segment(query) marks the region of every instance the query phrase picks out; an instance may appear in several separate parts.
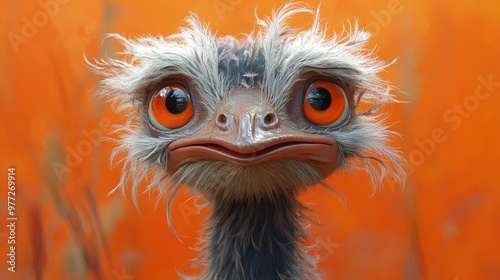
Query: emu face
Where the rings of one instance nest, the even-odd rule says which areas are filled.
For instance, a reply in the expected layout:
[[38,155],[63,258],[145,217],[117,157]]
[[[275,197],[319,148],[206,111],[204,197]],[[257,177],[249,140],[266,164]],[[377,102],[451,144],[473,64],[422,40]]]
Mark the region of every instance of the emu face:
[[[306,133],[287,124],[288,116],[277,111],[271,103],[267,101],[261,89],[257,88],[236,88],[227,92],[210,117],[208,122],[204,122],[200,130],[190,135],[172,142],[167,148],[167,166],[169,174],[175,179],[188,185],[195,186],[201,191],[212,195],[223,194],[230,197],[263,196],[284,191],[293,191],[302,186],[313,184],[328,175],[335,167],[338,154],[336,141],[325,135]],[[324,95],[312,100],[327,103],[320,98],[330,98],[329,92],[322,88]],[[180,178],[178,174],[189,174],[187,180]],[[343,95],[332,83],[332,88],[339,91],[335,94]],[[318,89],[314,88],[309,96],[313,95]],[[330,102],[329,107],[339,106]],[[299,99],[305,98],[301,91]],[[301,110],[299,106],[290,111]],[[343,99],[341,107],[346,103]]]
[[[287,5],[265,21],[256,20],[260,29],[240,40],[231,37],[217,38],[194,16],[187,18],[189,26],[168,37],[144,37],[132,41],[114,34],[125,45],[124,60],[110,59],[96,62],[93,68],[107,77],[102,81],[101,94],[119,104],[118,111],[128,113],[129,121],[121,128],[123,132],[117,152],[125,152],[121,190],[130,182],[134,199],[139,184],[147,178],[150,183],[147,189],[156,189],[162,194],[176,191],[185,184],[207,197],[213,208],[210,227],[212,235],[207,242],[208,254],[204,257],[209,266],[202,279],[294,279],[315,278],[313,261],[307,258],[300,242],[306,235],[301,225],[301,205],[296,198],[297,191],[322,181],[337,169],[362,166],[371,175],[373,186],[377,187],[387,173],[401,180],[404,173],[398,152],[389,146],[393,135],[376,113],[383,104],[394,100],[390,93],[391,86],[376,75],[387,66],[372,56],[364,47],[369,34],[355,27],[330,37],[320,26],[317,12],[310,30],[297,31],[287,28],[286,19],[299,12],[312,12],[302,7]],[[358,107],[362,103],[372,105],[364,112]]]
[[[206,194],[220,193],[231,197],[271,195],[278,191],[294,190],[320,182],[335,169],[364,164],[376,188],[386,173],[402,179],[403,170],[398,152],[388,146],[394,133],[390,132],[376,113],[380,106],[393,99],[390,85],[376,75],[387,66],[373,57],[371,52],[363,48],[370,35],[354,26],[351,30],[328,37],[320,26],[317,13],[310,29],[297,32],[286,27],[286,19],[297,13],[312,11],[296,6],[287,6],[265,21],[258,20],[259,31],[241,40],[232,37],[216,38],[194,15],[187,19],[189,26],[168,37],[145,37],[129,40],[114,34],[125,46],[125,60],[96,61],[94,69],[108,77],[102,81],[101,94],[118,103],[118,110],[130,113],[129,121],[123,128],[123,138],[117,151],[126,153],[121,188],[125,188],[129,178],[134,192],[145,177],[152,176],[150,187],[165,193],[167,184],[173,189],[178,186],[187,185]],[[372,105],[368,111],[360,112],[358,106],[362,102]]]

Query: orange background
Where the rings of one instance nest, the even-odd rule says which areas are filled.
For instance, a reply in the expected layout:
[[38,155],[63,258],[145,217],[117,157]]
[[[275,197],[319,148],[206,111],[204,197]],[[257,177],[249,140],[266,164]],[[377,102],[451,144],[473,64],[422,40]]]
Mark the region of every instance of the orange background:
[[[71,0],[5,1],[0,2],[1,65],[0,150],[1,175],[0,207],[0,279],[177,279],[176,272],[195,273],[188,261],[198,255],[193,250],[203,218],[188,193],[179,195],[173,205],[173,220],[181,242],[170,233],[166,221],[164,200],[157,204],[154,194],[140,196],[138,212],[129,199],[124,199],[118,194],[106,195],[119,181],[120,168],[108,166],[113,143],[96,143],[94,136],[101,133],[112,137],[108,123],[123,123],[124,117],[114,115],[112,109],[91,97],[99,78],[89,72],[82,57],[99,58],[121,50],[113,41],[103,39],[104,33],[118,33],[127,36],[171,34],[184,24],[183,19],[191,11],[199,14],[220,35],[249,33],[254,26],[254,9],[261,18],[270,14],[273,7],[280,7],[285,1],[216,0],[160,1],[91,1]],[[312,239],[320,245],[313,251],[321,256],[320,265],[327,279],[496,279],[500,276],[500,144],[500,35],[500,1],[467,1],[355,0],[350,1],[323,1],[321,15],[332,31],[341,31],[342,25],[357,18],[360,25],[375,33],[369,47],[376,47],[378,56],[387,61],[399,56],[399,61],[382,74],[407,94],[398,96],[409,103],[388,106],[385,111],[391,113],[393,128],[404,135],[400,144],[408,161],[408,182],[404,189],[389,182],[383,191],[372,195],[366,174],[336,174],[330,182],[348,200],[345,206],[324,189],[313,188],[302,197],[318,211],[318,219],[324,226],[311,228]],[[16,257],[16,273],[7,272],[7,204],[7,167],[16,167]],[[312,18],[300,15],[292,23],[299,27],[307,26]],[[61,179],[53,170],[56,163],[68,166]],[[305,1],[316,7],[320,1]]]

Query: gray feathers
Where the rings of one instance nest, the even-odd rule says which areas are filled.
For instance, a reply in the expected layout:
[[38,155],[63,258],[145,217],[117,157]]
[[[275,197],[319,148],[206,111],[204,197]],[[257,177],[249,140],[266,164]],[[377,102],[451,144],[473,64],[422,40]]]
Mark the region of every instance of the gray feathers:
[[[120,185],[123,191],[127,184],[128,175],[134,176],[131,184],[133,189],[156,167],[160,167],[159,173],[165,170],[165,147],[174,140],[196,131],[197,123],[192,122],[183,128],[165,131],[153,137],[146,127],[147,119],[145,111],[149,88],[167,77],[174,75],[183,75],[191,81],[196,89],[197,104],[203,107],[205,115],[209,115],[230,89],[237,87],[260,87],[285,120],[289,118],[287,110],[292,95],[297,93],[291,89],[308,73],[312,72],[341,81],[348,86],[353,112],[350,123],[337,131],[315,126],[303,121],[288,124],[305,132],[329,135],[339,143],[339,166],[347,167],[361,163],[372,177],[372,185],[376,188],[387,174],[404,181],[404,170],[401,164],[402,158],[390,145],[395,135],[387,129],[382,117],[375,114],[380,106],[394,99],[390,92],[391,86],[376,75],[387,66],[372,56],[372,52],[363,48],[370,34],[361,30],[355,25],[339,34],[327,38],[326,31],[320,28],[318,13],[302,7],[287,5],[268,19],[256,21],[260,28],[255,34],[248,35],[245,41],[239,41],[232,37],[216,38],[194,14],[187,18],[188,27],[182,28],[179,33],[166,37],[144,37],[134,40],[115,35],[109,36],[122,42],[125,48],[122,54],[123,60],[111,59],[98,61],[93,65],[94,70],[106,77],[101,84],[100,95],[116,103],[118,112],[129,113],[130,119],[122,129],[122,139],[117,151],[125,154],[124,177]],[[288,18],[299,12],[314,13],[312,28],[298,32],[288,29],[286,23]],[[354,109],[360,100],[371,105],[375,110],[369,114],[361,115]],[[151,188],[164,188],[165,184],[151,181]]]
[[[269,201],[284,193],[296,194],[299,189],[320,182],[324,178],[315,171],[314,165],[307,162],[290,161],[285,171],[280,164],[254,167],[247,169],[227,163],[215,161],[204,161],[183,166],[173,174],[167,174],[166,147],[173,141],[195,132],[204,124],[228,91],[240,87],[262,89],[264,99],[269,100],[283,120],[291,127],[309,133],[326,135],[337,141],[339,152],[337,165],[342,168],[363,168],[371,175],[373,188],[377,188],[387,174],[404,182],[404,173],[401,154],[390,146],[396,134],[389,131],[383,117],[377,114],[378,108],[388,102],[395,101],[391,93],[391,86],[376,75],[388,65],[373,57],[372,52],[364,48],[370,34],[359,29],[356,24],[343,32],[329,37],[320,24],[318,13],[299,6],[288,5],[264,20],[257,19],[259,30],[240,41],[232,37],[217,38],[194,14],[187,18],[187,26],[174,35],[128,39],[118,35],[109,36],[120,41],[125,47],[118,60],[110,58],[95,62],[92,66],[95,71],[105,76],[101,83],[100,96],[117,103],[117,111],[128,115],[130,120],[120,129],[121,137],[116,153],[124,153],[122,179],[118,187],[124,193],[127,186],[131,186],[134,202],[140,183],[146,182],[148,190],[155,189],[162,196],[175,191],[182,185],[188,185],[210,197],[211,202],[224,198],[223,192],[236,187],[243,197],[249,197],[244,193],[252,188],[265,188],[266,197],[255,197],[246,202],[255,206],[261,201]],[[303,92],[296,87],[311,73],[332,79],[346,86],[352,112],[350,121],[341,128],[324,127],[311,124],[290,107]],[[148,127],[147,104],[151,88],[166,79],[181,76],[190,81],[196,109],[194,119],[181,128],[153,131]],[[315,275],[312,263],[305,255],[299,241],[306,235],[300,228],[300,217],[292,217],[301,205],[290,196],[280,196],[288,206],[288,220],[280,230],[291,229],[291,234],[283,242],[291,245],[289,253],[295,256],[290,262],[274,264],[284,269],[271,274],[282,274],[284,279],[308,279]],[[231,255],[215,256],[208,252],[208,262],[217,262],[217,268],[211,266],[201,279],[255,279],[259,274],[241,278],[249,269],[237,270],[241,275],[228,272],[221,277],[217,274],[228,264],[223,259]],[[298,31],[286,27],[287,19],[300,12],[313,13],[313,23],[310,29]],[[220,205],[213,210],[211,225],[215,228],[210,233],[221,232],[211,238],[220,238],[231,230],[226,223],[221,229],[214,225],[220,222],[230,223],[232,216],[221,219],[226,213],[218,214]],[[373,109],[364,113],[356,110],[359,102],[371,104]],[[250,242],[267,242],[270,240],[251,237]],[[215,246],[224,246],[213,242],[208,245],[209,251]],[[229,248],[219,248],[223,254],[229,254]],[[261,210],[268,211],[273,207],[271,203]],[[213,189],[223,189],[222,194]],[[271,175],[261,177],[267,171]]]
[[306,219],[301,213],[305,211],[297,200],[294,192],[260,200],[248,199],[228,201],[214,201],[209,224],[210,235],[204,258],[208,264],[209,268],[200,279],[207,280],[231,280],[235,279],[248,280],[253,279],[264,280],[287,279],[291,280],[316,279],[320,278],[315,268],[316,260],[308,255],[302,243],[307,236],[303,223]]

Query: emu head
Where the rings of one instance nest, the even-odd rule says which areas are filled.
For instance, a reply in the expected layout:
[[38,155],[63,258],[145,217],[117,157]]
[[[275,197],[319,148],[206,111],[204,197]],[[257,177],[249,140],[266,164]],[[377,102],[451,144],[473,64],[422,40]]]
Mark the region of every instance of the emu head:
[[[102,82],[101,95],[118,103],[118,111],[128,113],[129,121],[121,128],[124,133],[116,152],[125,152],[121,189],[130,182],[134,196],[140,183],[145,180],[162,194],[187,186],[209,198],[237,199],[271,197],[280,193],[295,194],[302,189],[320,182],[336,170],[362,166],[371,175],[373,186],[377,187],[387,173],[399,179],[404,176],[398,152],[389,146],[395,133],[389,131],[378,111],[381,105],[394,100],[391,94],[391,86],[376,75],[388,65],[373,57],[371,51],[364,48],[369,35],[356,26],[330,37],[320,25],[319,15],[305,8],[289,5],[264,20],[257,20],[258,31],[239,39],[229,37],[217,38],[194,14],[187,18],[188,26],[168,37],[143,37],[136,39],[127,39],[117,35],[111,35],[124,44],[123,60],[109,59],[95,62],[94,69],[107,77]],[[308,12],[314,15],[312,26],[306,30],[288,29],[286,22],[288,18],[299,12]],[[361,103],[370,105],[370,109],[361,111],[359,107]]]
[[[147,190],[156,189],[161,195],[171,193],[168,206],[181,186],[188,186],[205,197],[211,206],[206,249],[200,259],[207,265],[200,279],[318,279],[314,258],[308,255],[302,240],[307,237],[303,224],[305,217],[300,213],[304,208],[296,198],[299,191],[322,181],[335,171],[350,168],[363,168],[372,176],[372,185],[376,188],[387,174],[399,179],[405,178],[400,154],[389,145],[396,134],[388,130],[378,109],[387,102],[394,101],[389,84],[378,77],[378,73],[388,65],[373,57],[373,52],[364,48],[369,35],[356,26],[330,37],[320,25],[318,14],[299,6],[287,5],[267,20],[257,20],[258,30],[242,39],[231,37],[218,38],[193,15],[187,18],[188,26],[168,37],[143,37],[134,40],[112,35],[123,43],[125,49],[120,59],[108,59],[95,62],[93,68],[105,76],[101,83],[100,95],[117,103],[119,112],[127,113],[128,121],[120,128],[122,135],[115,153],[125,153],[121,184],[117,186],[124,192],[127,185],[131,184],[134,203],[139,185],[144,181],[149,183]],[[300,11],[314,14],[313,25],[307,30],[294,30],[287,27],[286,20]]]

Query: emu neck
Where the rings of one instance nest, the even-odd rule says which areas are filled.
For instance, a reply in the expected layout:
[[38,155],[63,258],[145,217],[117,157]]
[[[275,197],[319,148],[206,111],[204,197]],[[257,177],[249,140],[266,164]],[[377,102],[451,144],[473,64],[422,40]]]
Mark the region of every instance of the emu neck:
[[271,199],[262,199],[230,200],[216,199],[211,218],[210,234],[208,241],[208,264],[206,274],[202,279],[220,279],[224,280],[243,279],[249,280],[256,279],[263,280],[270,279],[309,279],[313,274],[313,265],[306,254],[301,242],[306,236],[301,223],[302,216],[299,211],[302,206],[293,195],[279,195]]

